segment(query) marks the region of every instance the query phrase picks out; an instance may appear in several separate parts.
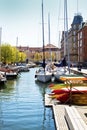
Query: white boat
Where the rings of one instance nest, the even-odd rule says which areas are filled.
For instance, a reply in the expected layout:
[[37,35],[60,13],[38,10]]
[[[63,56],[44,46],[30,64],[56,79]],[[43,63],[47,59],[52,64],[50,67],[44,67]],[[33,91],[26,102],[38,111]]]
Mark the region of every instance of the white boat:
[[[60,81],[60,77],[63,76],[71,76],[69,77],[73,76],[76,76],[76,74],[70,72],[70,56],[69,49],[68,36],[68,22],[67,17],[68,19],[67,14],[67,0],[64,0],[64,21],[65,19],[64,24],[64,58],[61,62],[60,64],[64,67],[60,67],[62,68],[58,67],[60,68],[54,73],[55,79],[58,79],[56,80]],[[68,57],[67,59],[69,60],[67,62],[68,64],[67,68],[68,66],[67,70],[65,66],[66,66],[66,54]],[[67,46],[67,51],[66,48],[66,44]]]
[[43,45],[43,68],[38,70],[37,72],[36,70],[35,78],[37,78],[37,80],[44,83],[50,81],[52,76],[52,73],[46,70],[45,65],[46,67],[45,60],[45,52],[44,48],[45,50],[44,45],[44,19],[43,6],[43,0],[42,1],[42,31]]
[[48,71],[44,71],[44,69],[43,68],[39,69],[37,72],[36,70],[35,79],[36,77],[38,81],[45,83],[51,81],[52,73]]
[[57,69],[54,73],[55,80],[60,81],[60,76],[65,75],[66,71],[65,68],[61,67],[57,68]]
[[0,84],[4,84],[6,81],[7,80],[5,76],[1,71],[0,74]]
[[16,72],[9,71],[11,72],[6,72],[5,74],[7,79],[12,79],[17,78],[18,73]]
[[23,65],[19,66],[20,68],[19,67],[19,72],[29,72],[30,70],[28,66],[21,66]]
[[63,82],[65,81],[61,79],[64,77],[66,77],[66,79],[69,79],[70,77],[73,78],[77,77],[77,78],[81,76],[70,72],[69,74],[69,71],[64,72],[66,73],[56,75],[55,77],[57,80],[58,81]]
[[66,60],[65,56],[60,63],[54,63],[54,64],[56,67],[56,71],[54,73],[55,80],[60,81],[59,78],[60,80],[60,76],[69,74],[69,70],[68,72],[66,65],[67,66]]
[[13,79],[17,77],[18,74],[19,73],[13,70],[4,68],[0,68],[0,71],[5,75],[7,79]]

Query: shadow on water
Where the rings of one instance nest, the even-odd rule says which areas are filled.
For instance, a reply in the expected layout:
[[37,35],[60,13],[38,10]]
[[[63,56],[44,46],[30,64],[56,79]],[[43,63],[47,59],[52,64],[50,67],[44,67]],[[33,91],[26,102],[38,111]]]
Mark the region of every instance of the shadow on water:
[[7,94],[12,92],[14,89],[12,86],[13,83],[14,85],[14,81],[10,81],[0,86],[0,92],[7,93]]
[[0,91],[3,91],[1,90],[6,89],[6,84],[0,84]]
[[5,83],[0,85],[0,91],[3,91],[3,93],[11,93],[13,90],[14,92],[15,84],[18,83],[19,77],[18,78],[11,80],[6,81]]

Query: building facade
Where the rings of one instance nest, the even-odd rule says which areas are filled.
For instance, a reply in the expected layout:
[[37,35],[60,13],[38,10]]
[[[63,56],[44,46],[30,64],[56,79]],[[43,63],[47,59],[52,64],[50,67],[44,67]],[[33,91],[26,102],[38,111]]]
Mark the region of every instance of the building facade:
[[[87,28],[86,24],[83,23],[83,16],[82,18],[81,14],[78,14],[74,16],[73,21],[71,25],[71,27],[68,31],[68,32],[63,33],[65,32],[63,30],[61,41],[61,55],[62,57],[60,58],[63,58],[65,53],[64,54],[65,49],[64,51],[64,46],[66,46],[66,58],[68,61],[68,53],[69,51],[70,62],[73,63],[83,62],[87,61],[87,60],[86,56],[87,57],[86,53],[87,47],[87,37],[86,39],[87,33]],[[65,43],[66,39],[65,41],[64,38],[67,39],[68,44]],[[64,36],[64,34],[65,34],[67,33],[68,33],[68,37],[66,38],[67,35]]]
[[87,62],[87,22],[85,23],[83,23],[80,30],[78,32],[78,62]]
[[[17,47],[20,52],[24,52],[26,55],[28,60],[31,61],[35,61],[35,59],[38,60],[42,60],[43,56],[43,48],[41,47],[30,47],[24,46],[26,47],[22,46],[18,46],[20,47]],[[47,44],[45,47],[45,57],[47,61],[51,61],[49,60],[55,61],[53,60],[58,61],[59,61],[61,57],[60,54],[60,48],[57,47],[52,44]],[[34,58],[37,57],[39,58]]]

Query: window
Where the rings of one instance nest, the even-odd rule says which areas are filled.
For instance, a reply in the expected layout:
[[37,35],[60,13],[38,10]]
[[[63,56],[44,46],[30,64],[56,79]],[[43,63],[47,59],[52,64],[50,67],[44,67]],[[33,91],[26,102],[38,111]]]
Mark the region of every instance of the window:
[[80,32],[80,40],[82,37],[82,32]]
[[76,37],[74,35],[73,39],[74,43],[76,41]]
[[76,31],[73,31],[73,35],[76,35]]
[[73,29],[76,29],[76,25],[75,26],[74,24]]
[[80,47],[82,47],[82,40],[80,40]]

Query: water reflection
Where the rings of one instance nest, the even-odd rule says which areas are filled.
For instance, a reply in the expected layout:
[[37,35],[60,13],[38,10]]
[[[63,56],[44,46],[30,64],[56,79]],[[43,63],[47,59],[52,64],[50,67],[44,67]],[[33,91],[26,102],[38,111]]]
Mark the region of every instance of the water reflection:
[[[45,105],[45,94],[50,91],[48,88],[48,87],[50,83],[46,83],[44,84],[40,82],[36,81],[35,81],[37,85],[39,88],[40,93],[42,94],[43,100],[43,125],[42,130],[46,130],[45,129],[48,124],[49,128],[51,127],[50,123],[54,125],[54,122],[53,124],[54,120],[53,117],[52,108],[46,108]],[[52,121],[53,121],[53,122],[52,123]]]
[[5,88],[1,91],[0,92],[0,130],[36,130],[55,130],[54,122],[52,113],[51,108],[46,108],[44,105],[44,99],[45,93],[49,91],[48,86],[50,84],[44,84],[37,82],[35,82],[34,75],[36,70],[34,68],[29,71],[31,72],[25,73],[21,73],[20,77],[18,79],[14,80],[9,80],[6,84]]

